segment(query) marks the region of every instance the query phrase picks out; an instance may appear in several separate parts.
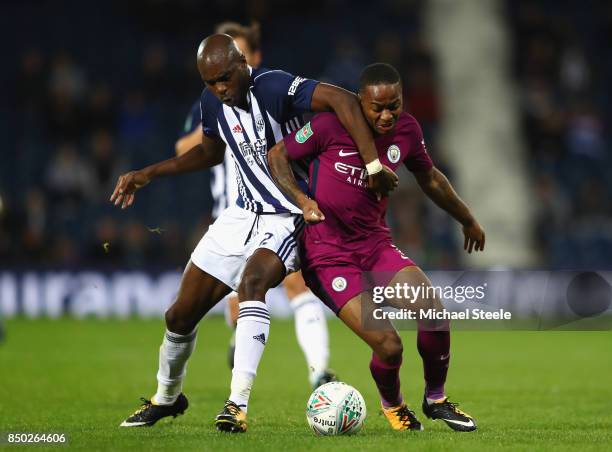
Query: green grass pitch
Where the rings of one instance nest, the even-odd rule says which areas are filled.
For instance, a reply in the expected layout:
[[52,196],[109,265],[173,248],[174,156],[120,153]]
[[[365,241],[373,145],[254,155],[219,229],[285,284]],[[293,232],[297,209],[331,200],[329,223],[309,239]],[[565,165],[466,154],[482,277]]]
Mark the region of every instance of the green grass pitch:
[[[472,433],[455,433],[442,424],[426,420],[419,407],[422,394],[422,370],[415,343],[415,332],[403,332],[405,354],[401,377],[404,396],[424,424],[425,432],[394,433],[379,412],[376,390],[368,371],[369,350],[336,319],[329,322],[332,352],[331,363],[343,380],[361,390],[369,412],[364,429],[354,437],[315,437],[308,429],[304,413],[309,391],[303,357],[297,345],[291,321],[273,320],[270,339],[252,393],[247,434],[230,435],[215,431],[211,422],[228,394],[230,372],[226,364],[226,348],[229,331],[220,317],[202,321],[196,350],[190,362],[184,390],[191,404],[185,415],[173,420],[165,419],[152,428],[120,430],[119,423],[139,405],[139,396],[151,396],[154,391],[158,349],[164,328],[161,320],[7,320],[7,340],[0,345],[0,432],[64,432],[69,436],[68,448],[85,450],[299,450],[503,450],[612,450],[612,334],[608,332],[457,332],[453,337],[451,368],[447,385],[447,393],[478,420],[479,430]],[[38,446],[38,450],[57,449],[63,446]]]

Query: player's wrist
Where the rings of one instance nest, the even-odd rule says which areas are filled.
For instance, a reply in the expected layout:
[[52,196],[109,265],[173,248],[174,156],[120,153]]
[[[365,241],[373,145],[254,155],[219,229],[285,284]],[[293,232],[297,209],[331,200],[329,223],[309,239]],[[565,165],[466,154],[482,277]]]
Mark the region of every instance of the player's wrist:
[[299,193],[296,197],[296,202],[299,207],[303,210],[311,199],[309,196],[303,193]]
[[465,227],[470,227],[476,224],[476,222],[475,218],[471,217],[470,217],[460,220],[460,223]]
[[148,182],[150,181],[159,175],[158,170],[158,165],[151,165],[146,167],[139,171],[144,177],[147,181]]
[[376,159],[366,164],[366,169],[369,176],[375,175],[383,170],[383,166],[378,158],[376,158]]

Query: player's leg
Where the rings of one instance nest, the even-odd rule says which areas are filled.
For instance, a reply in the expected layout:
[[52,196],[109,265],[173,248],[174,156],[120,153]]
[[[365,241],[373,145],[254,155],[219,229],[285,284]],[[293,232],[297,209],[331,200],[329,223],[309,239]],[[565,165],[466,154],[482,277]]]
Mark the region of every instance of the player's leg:
[[237,292],[232,292],[227,298],[227,313],[226,311],[228,325],[233,329],[237,328],[236,327],[239,311],[239,303],[238,296]]
[[231,288],[199,268],[190,261],[187,266],[175,301],[166,312],[165,317],[167,329],[166,336],[160,350],[160,366],[158,374],[158,389],[153,399],[157,404],[171,404],[180,393],[188,359],[194,349],[198,323],[213,306],[230,292]]
[[239,302],[239,312],[236,329],[235,342],[234,367],[232,372],[231,389],[230,395],[223,409],[216,418],[215,425],[220,430],[234,433],[247,431],[246,416],[251,389],[266,343],[269,339],[270,319],[268,308],[265,302],[265,295],[269,289],[279,284],[284,278],[286,269],[284,263],[274,251],[266,248],[258,248],[250,257],[245,266],[238,289]]
[[246,412],[252,383],[255,377],[258,365],[269,337],[270,320],[268,308],[265,302],[265,295],[269,289],[278,285],[285,276],[285,267],[277,254],[267,248],[258,248],[248,260],[244,269],[238,291],[240,301],[236,332],[236,347],[230,399]]
[[337,380],[334,372],[328,368],[329,356],[329,341],[327,325],[323,306],[320,300],[307,287],[301,272],[295,272],[287,275],[283,282],[284,287],[294,313],[296,337],[305,357],[309,373],[309,381],[312,387],[316,387],[328,382]]
[[[444,385],[446,380],[450,359],[450,336],[449,325],[448,321],[428,322],[418,321],[417,346],[423,362],[425,382],[425,395],[428,400],[439,400],[445,398]],[[390,281],[389,286],[394,287],[397,283],[402,287],[406,286],[426,289],[431,287],[431,282],[419,267],[413,265],[402,268]],[[429,297],[425,289],[422,296],[415,300],[408,300],[404,298],[387,300],[390,304],[398,308],[411,308],[415,310],[442,309],[442,304],[433,291],[429,291]]]
[[269,335],[270,316],[265,301],[265,295],[269,289],[278,285],[285,278],[286,274],[295,271],[299,262],[297,245],[304,223],[301,215],[286,214],[258,215],[253,224],[256,232],[249,242],[250,246],[245,255],[247,259],[237,288],[240,302],[236,333],[236,346],[230,396],[221,412],[216,418],[217,429],[230,432],[242,432],[246,430],[246,413],[252,384]]
[[[444,386],[446,381],[450,359],[450,329],[448,321],[426,322],[422,321],[418,323],[417,340],[417,347],[423,363],[425,386],[423,404],[423,411],[430,419],[442,419],[451,428],[458,431],[471,431],[476,429],[475,421],[471,416],[461,411],[447,399]],[[416,309],[432,309],[441,310],[443,306],[433,290],[426,290],[432,286],[430,281],[422,270],[416,266],[407,266],[397,273],[389,284],[391,286],[398,284],[425,288],[421,292],[422,296],[411,305]],[[390,304],[400,308],[410,307],[405,300],[389,300]]]
[[394,430],[421,430],[422,428],[413,411],[409,410],[403,400],[400,388],[400,379],[399,374],[402,361],[403,348],[401,338],[390,322],[386,320],[379,321],[375,330],[365,329],[362,316],[365,315],[361,309],[371,310],[374,306],[367,306],[368,301],[363,301],[360,295],[353,298],[342,307],[338,315],[344,323],[371,347],[373,353],[370,363],[370,370],[379,392],[383,411]]
[[236,287],[239,274],[246,260],[243,256],[253,214],[237,207],[230,207],[223,212],[209,228],[194,250],[183,275],[177,297],[173,305],[166,312],[166,325],[167,329],[160,351],[160,359],[158,375],[158,389],[152,400],[147,402],[124,423],[130,425],[151,425],[160,418],[181,413],[187,407],[187,401],[180,391],[184,376],[186,363],[194,348],[196,335],[196,327],[201,318],[220,300]]
[[124,427],[145,426],[152,425],[163,417],[181,415],[188,406],[187,398],[182,394],[182,383],[185,376],[187,362],[194,349],[196,340],[196,327],[203,316],[220,300],[232,290],[223,283],[199,268],[190,261],[185,269],[177,296],[175,301],[165,313],[166,329],[159,354],[159,366],[157,376],[158,384],[157,391],[150,401],[144,399],[144,405],[120,425]]
[[228,325],[232,330],[232,334],[230,338],[227,357],[228,361],[228,365],[231,370],[234,366],[235,338],[235,332],[236,326],[239,310],[239,304],[237,292],[233,292],[226,297],[227,301],[225,311],[225,318]]

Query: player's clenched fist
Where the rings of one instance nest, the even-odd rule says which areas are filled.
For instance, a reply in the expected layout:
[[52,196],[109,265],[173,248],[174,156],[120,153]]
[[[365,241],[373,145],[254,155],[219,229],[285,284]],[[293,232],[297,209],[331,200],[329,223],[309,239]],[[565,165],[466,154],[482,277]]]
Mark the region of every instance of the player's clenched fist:
[[150,179],[144,171],[131,171],[120,176],[119,177],[115,188],[110,198],[110,201],[117,205],[121,204],[121,208],[124,209],[133,204],[135,191],[149,183]]
[[315,200],[308,199],[303,202],[301,206],[303,214],[304,219],[307,224],[315,224],[320,222],[324,220],[325,218],[323,214],[320,210]]
[[481,226],[475,220],[463,226],[464,240],[464,249],[471,253],[472,250],[477,251],[483,251],[485,244],[485,234]]

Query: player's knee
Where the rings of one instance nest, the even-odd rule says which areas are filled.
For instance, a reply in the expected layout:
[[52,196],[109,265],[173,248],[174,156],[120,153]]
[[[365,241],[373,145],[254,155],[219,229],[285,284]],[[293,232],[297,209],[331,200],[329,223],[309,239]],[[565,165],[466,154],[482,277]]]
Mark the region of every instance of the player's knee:
[[193,320],[182,314],[181,311],[173,306],[172,306],[166,311],[165,316],[166,328],[170,331],[177,334],[185,335],[190,333],[195,327]]
[[266,293],[269,288],[269,284],[263,272],[257,271],[244,272],[238,290],[240,300],[254,300],[263,301]]
[[403,345],[401,339],[397,333],[392,333],[390,334],[385,334],[377,344],[374,351],[379,358],[384,362],[388,364],[395,364],[401,361],[403,352]]

